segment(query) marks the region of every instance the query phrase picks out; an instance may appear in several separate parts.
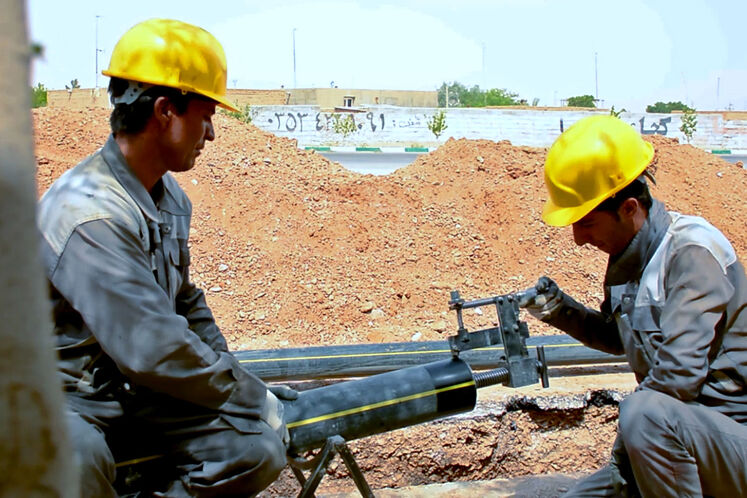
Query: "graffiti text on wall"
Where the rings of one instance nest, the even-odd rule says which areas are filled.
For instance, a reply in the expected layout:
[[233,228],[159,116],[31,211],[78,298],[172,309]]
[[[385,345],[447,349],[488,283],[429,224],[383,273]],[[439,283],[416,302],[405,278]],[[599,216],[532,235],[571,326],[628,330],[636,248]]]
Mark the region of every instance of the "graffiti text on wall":
[[667,126],[671,121],[671,117],[660,118],[658,123],[651,123],[650,128],[645,130],[645,116],[639,120],[640,128],[640,133],[644,135],[651,135],[655,134],[666,135],[668,130],[667,131]]
[[[267,123],[275,125],[276,131],[303,132],[305,123],[308,131],[309,122],[313,120],[313,126],[316,131],[325,131],[334,129],[335,116],[339,116],[339,113],[329,113],[317,112],[312,119],[308,113],[296,112],[275,112],[273,117],[268,118]],[[367,112],[367,113],[348,113],[358,130],[368,129],[372,132],[383,131],[385,127],[396,128],[424,128],[423,121],[417,116],[399,120],[395,119],[387,120],[384,113]],[[391,123],[387,126],[387,121]]]
[[[282,113],[274,112],[274,118],[268,118],[268,123],[272,124],[275,123],[277,131],[304,132],[304,118],[309,117],[308,113],[295,112]],[[362,130],[364,127],[369,128],[373,132],[384,129],[386,121],[383,113],[376,115],[372,111],[364,114],[348,113],[358,130]],[[329,130],[333,129],[335,113],[327,113],[317,112],[313,119],[314,125],[316,131]]]

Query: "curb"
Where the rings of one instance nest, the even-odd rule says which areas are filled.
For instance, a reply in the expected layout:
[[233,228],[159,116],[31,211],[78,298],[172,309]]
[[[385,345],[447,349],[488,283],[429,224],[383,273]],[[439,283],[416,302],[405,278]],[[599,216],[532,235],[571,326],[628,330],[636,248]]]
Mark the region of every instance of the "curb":
[[373,153],[411,153],[415,154],[426,153],[436,150],[436,148],[420,147],[373,147],[331,146],[305,146],[303,150],[314,150],[320,152],[341,152],[348,153],[352,152]]
[[747,155],[747,150],[720,149],[705,149],[707,152],[718,155]]

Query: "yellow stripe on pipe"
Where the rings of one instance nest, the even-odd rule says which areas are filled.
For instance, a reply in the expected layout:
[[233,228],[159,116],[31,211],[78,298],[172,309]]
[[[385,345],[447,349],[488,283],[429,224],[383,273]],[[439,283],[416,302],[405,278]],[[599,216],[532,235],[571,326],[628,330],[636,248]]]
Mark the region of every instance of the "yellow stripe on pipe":
[[475,385],[474,379],[463,383],[415,394],[362,406],[319,416],[303,420],[292,422],[286,424],[287,428],[290,429],[323,421],[368,411],[396,404],[434,395],[444,392],[471,386]]
[[[367,353],[353,354],[327,355],[290,357],[284,358],[271,358],[249,359],[238,360],[241,363],[250,363],[273,362],[289,361],[308,360],[331,359],[336,358],[356,358],[369,357],[392,356],[430,354],[436,354],[451,353],[450,349],[442,349],[440,350],[429,350],[396,352]],[[558,344],[542,345],[546,348],[585,346],[580,343],[568,343],[566,344]],[[490,351],[494,350],[503,351],[503,346],[496,346],[494,347],[484,347],[478,349]],[[527,346],[527,349],[536,349],[537,345]]]

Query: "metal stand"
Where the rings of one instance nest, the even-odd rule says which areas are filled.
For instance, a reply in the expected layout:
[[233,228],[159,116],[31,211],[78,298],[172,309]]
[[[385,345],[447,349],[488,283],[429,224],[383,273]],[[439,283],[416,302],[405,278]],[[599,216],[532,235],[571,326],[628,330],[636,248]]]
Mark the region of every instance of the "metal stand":
[[[314,493],[335,454],[339,454],[343,461],[362,496],[368,498],[374,498],[374,495],[346,442],[340,435],[328,437],[319,454],[309,460],[298,458],[288,459],[292,471],[302,486],[298,498],[315,497]],[[303,470],[313,469],[308,479],[304,476]]]

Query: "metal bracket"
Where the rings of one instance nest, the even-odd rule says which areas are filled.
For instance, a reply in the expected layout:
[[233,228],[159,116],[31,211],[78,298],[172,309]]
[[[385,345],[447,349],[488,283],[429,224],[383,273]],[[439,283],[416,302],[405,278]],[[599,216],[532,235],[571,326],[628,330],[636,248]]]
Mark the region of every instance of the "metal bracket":
[[[308,460],[300,458],[289,458],[289,463],[292,471],[303,488],[298,495],[298,498],[304,498],[315,497],[314,493],[325,473],[329,464],[336,454],[339,454],[343,461],[362,496],[368,498],[374,498],[374,495],[344,438],[338,435],[328,437],[320,453]],[[304,476],[303,470],[312,470],[308,479]]]
[[[449,344],[453,358],[463,351],[499,344],[503,344],[504,356],[499,358],[507,364],[499,376],[509,387],[519,387],[533,384],[541,379],[544,387],[548,385],[546,361],[544,357],[544,350],[537,351],[538,359],[534,359],[529,356],[526,344],[529,333],[526,322],[520,320],[518,302],[521,294],[509,294],[468,301],[464,301],[460,296],[459,291],[453,290],[450,297],[449,309],[457,311],[458,335],[449,337]],[[462,312],[465,309],[478,307],[495,304],[499,326],[470,332],[464,327]],[[491,383],[499,378],[494,375]]]

